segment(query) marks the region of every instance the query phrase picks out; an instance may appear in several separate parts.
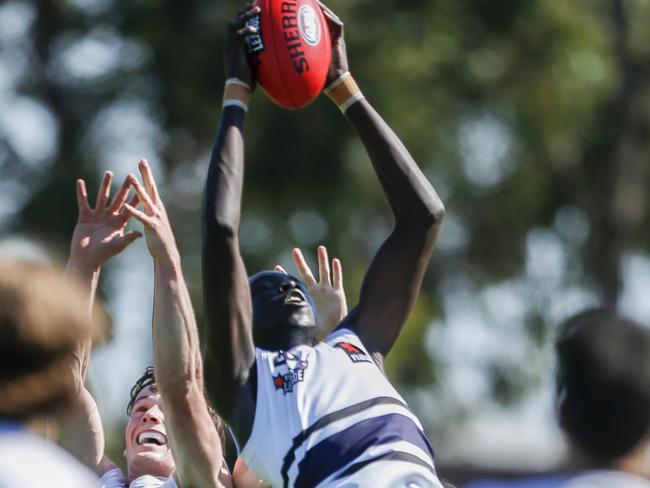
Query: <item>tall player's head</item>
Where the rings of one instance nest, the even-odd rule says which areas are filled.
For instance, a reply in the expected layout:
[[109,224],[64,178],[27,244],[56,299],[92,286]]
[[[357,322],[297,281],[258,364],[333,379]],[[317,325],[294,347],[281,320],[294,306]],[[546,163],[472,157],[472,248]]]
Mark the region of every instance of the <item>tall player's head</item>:
[[590,309],[568,319],[561,327],[556,346],[558,364],[557,375],[557,395],[561,427],[565,430],[572,444],[576,447],[594,463],[600,466],[619,467],[622,460],[637,453],[643,457],[650,443],[650,329],[603,309]]
[[267,350],[286,350],[297,345],[314,343],[316,339],[316,326],[314,306],[306,287],[302,281],[295,277],[281,272],[271,271],[264,271],[251,276],[249,280],[253,310],[253,338],[256,346]]

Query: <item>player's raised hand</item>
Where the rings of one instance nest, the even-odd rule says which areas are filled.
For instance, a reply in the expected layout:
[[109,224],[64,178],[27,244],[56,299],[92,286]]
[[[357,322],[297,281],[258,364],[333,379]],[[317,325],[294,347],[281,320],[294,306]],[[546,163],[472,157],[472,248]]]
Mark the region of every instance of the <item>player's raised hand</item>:
[[[136,231],[127,232],[126,228],[130,215],[123,210],[130,193],[130,181],[127,177],[109,203],[112,174],[109,170],[104,175],[97,194],[94,209],[89,205],[85,181],[79,178],[76,183],[76,190],[79,213],[78,218],[71,241],[70,262],[77,267],[82,267],[88,271],[98,270],[104,263],[124,249],[143,234]],[[137,197],[133,197],[132,204],[137,204]]]
[[[340,260],[336,257],[332,261],[331,272],[327,248],[320,245],[317,250],[318,257],[319,275],[318,282],[315,278],[300,249],[296,248],[292,250],[292,257],[300,277],[307,287],[308,291],[316,306],[318,327],[321,333],[327,333],[337,326],[347,314],[347,304],[343,285],[342,268]],[[276,271],[287,272],[280,266],[276,266]]]
[[332,51],[331,62],[325,86],[327,87],[349,70],[346,47],[344,37],[344,25],[340,18],[329,8],[323,2],[317,1],[327,21],[332,45]]
[[249,3],[244,9],[237,14],[229,21],[228,26],[224,52],[226,73],[227,78],[236,78],[248,84],[252,91],[254,88],[254,77],[246,46],[246,37],[257,33],[257,29],[247,22],[260,12],[260,8]]
[[129,180],[135,191],[142,208],[142,211],[129,204],[125,204],[125,210],[143,224],[148,248],[154,260],[170,260],[174,262],[179,262],[180,258],[171,226],[165,207],[159,196],[157,186],[150,167],[147,161],[143,159],[138,164],[142,179],[142,184],[135,175],[129,173]]

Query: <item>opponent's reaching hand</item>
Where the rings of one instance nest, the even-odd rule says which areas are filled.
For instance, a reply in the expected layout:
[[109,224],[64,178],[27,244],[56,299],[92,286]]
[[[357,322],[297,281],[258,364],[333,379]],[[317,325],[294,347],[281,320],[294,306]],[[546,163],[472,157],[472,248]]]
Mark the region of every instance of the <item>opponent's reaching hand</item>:
[[[326,246],[319,246],[317,250],[319,271],[319,281],[316,280],[300,249],[296,248],[292,250],[292,258],[301,278],[307,287],[310,295],[315,303],[317,323],[320,333],[326,334],[336,327],[347,314],[347,306],[343,283],[341,261],[337,258],[332,259],[332,272],[331,274],[328,255]],[[277,265],[274,270],[287,273],[282,267]]]
[[346,47],[344,37],[344,24],[337,15],[322,2],[317,1],[326,19],[329,28],[332,47],[331,61],[325,85],[326,87],[338,79],[349,70]]
[[[107,170],[99,187],[94,209],[89,206],[85,181],[79,178],[76,183],[77,198],[79,213],[78,220],[71,241],[70,261],[68,267],[76,267],[78,271],[97,271],[104,263],[117,254],[142,235],[139,231],[125,232],[130,215],[123,208],[129,195],[130,183],[127,177],[111,201],[108,203],[112,178],[112,173]],[[137,202],[137,197],[131,202],[134,206]]]
[[236,15],[228,24],[227,35],[225,45],[225,72],[227,78],[236,78],[248,84],[252,91],[254,88],[254,78],[246,46],[245,40],[246,36],[256,34],[258,29],[247,24],[249,20],[260,12],[260,8],[249,3],[245,8]]
[[181,261],[165,206],[159,196],[158,190],[150,167],[147,161],[143,159],[139,163],[139,168],[144,185],[133,174],[129,174],[129,181],[135,190],[143,210],[139,210],[129,204],[124,205],[126,211],[143,224],[148,248],[155,261],[170,260],[177,264]]

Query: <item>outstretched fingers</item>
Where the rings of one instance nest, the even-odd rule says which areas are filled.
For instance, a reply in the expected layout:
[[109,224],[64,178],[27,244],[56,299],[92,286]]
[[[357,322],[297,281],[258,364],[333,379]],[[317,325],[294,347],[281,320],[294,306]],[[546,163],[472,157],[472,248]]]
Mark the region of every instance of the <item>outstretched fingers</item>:
[[288,274],[284,268],[280,265],[276,265],[274,268],[274,271],[279,272],[284,274]]
[[150,165],[145,159],[141,159],[139,163],[139,169],[143,179],[144,185],[150,197],[151,201],[155,204],[159,201],[159,196],[157,187]]
[[311,287],[317,283],[300,249],[294,248],[292,251],[292,258],[300,276],[300,277],[307,286],[307,287]]
[[107,201],[110,194],[110,189],[113,175],[111,171],[105,171],[102,181],[98,190],[95,206],[95,210],[103,210],[106,206]]
[[343,278],[341,261],[337,258],[334,258],[332,262],[333,280],[333,286],[338,290],[343,290]]
[[331,285],[330,274],[329,260],[327,251],[326,247],[322,245],[317,248],[319,271],[319,279],[321,284]]
[[153,214],[155,205],[146,190],[138,180],[133,174],[129,174],[130,183],[135,190],[139,201],[143,205],[144,209],[147,214]]
[[121,252],[132,243],[139,238],[142,237],[142,233],[134,230],[135,231],[130,231],[123,235],[121,239],[116,243],[116,250],[118,253]]
[[124,180],[118,191],[113,198],[109,206],[109,212],[115,214],[119,213],[122,209],[122,207],[128,198],[131,187],[131,182],[129,176],[127,175]]
[[76,193],[79,212],[80,216],[90,211],[90,207],[89,207],[86,187],[84,179],[78,179],[76,182]]
[[124,206],[125,212],[129,215],[135,218],[139,221],[145,226],[152,227],[154,223],[152,218],[144,212],[141,211],[127,203],[125,203]]

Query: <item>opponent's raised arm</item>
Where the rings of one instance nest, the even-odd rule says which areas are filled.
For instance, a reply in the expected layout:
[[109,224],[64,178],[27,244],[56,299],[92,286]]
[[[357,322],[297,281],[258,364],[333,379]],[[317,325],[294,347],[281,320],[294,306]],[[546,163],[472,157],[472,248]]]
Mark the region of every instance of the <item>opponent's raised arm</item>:
[[260,10],[256,7],[248,7],[234,18],[228,25],[225,55],[227,77],[221,118],[210,162],[204,193],[202,258],[203,290],[206,325],[203,329],[206,387],[211,400],[226,420],[241,433],[234,416],[235,403],[240,397],[255,358],[252,336],[252,308],[247,273],[240,253],[238,237],[244,172],[244,121],[251,90],[253,86],[253,78],[246,51],[244,37],[255,29],[246,26],[246,21]]
[[[65,273],[78,281],[87,292],[89,314],[91,315],[102,264],[120,252],[140,236],[138,231],[125,231],[130,216],[122,210],[129,194],[130,186],[127,178],[109,204],[109,200],[112,172],[106,172],[101,183],[94,208],[89,206],[85,182],[81,179],[76,182],[78,207],[79,211],[78,220],[72,236],[70,254]],[[81,461],[100,475],[115,466],[104,454],[105,443],[102,422],[94,399],[84,385],[90,357],[91,344],[89,339],[80,342],[74,357],[72,374],[74,378],[77,391],[77,401],[73,410],[61,419],[61,443]]]
[[418,295],[422,281],[444,213],[444,207],[434,190],[405,147],[393,131],[365,99],[349,72],[343,35],[343,24],[330,10],[322,6],[330,27],[333,46],[332,62],[328,76],[328,85],[325,92],[342,110],[360,138],[366,149],[395,217],[394,228],[375,256],[365,276],[361,290],[359,304],[349,315],[344,323],[357,333],[371,353],[385,356],[394,344]]
[[176,477],[183,488],[221,486],[219,478],[223,455],[221,443],[208,409],[203,390],[203,372],[197,325],[188,289],[182,271],[180,255],[165,207],[161,199],[150,166],[143,159],[139,164],[143,184],[134,175],[130,175],[130,181],[136,191],[143,210],[125,204],[126,210],[143,224],[148,248],[153,258],[155,283],[154,293],[153,332],[154,364],[156,383],[163,402],[167,431],[176,468]]

